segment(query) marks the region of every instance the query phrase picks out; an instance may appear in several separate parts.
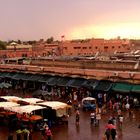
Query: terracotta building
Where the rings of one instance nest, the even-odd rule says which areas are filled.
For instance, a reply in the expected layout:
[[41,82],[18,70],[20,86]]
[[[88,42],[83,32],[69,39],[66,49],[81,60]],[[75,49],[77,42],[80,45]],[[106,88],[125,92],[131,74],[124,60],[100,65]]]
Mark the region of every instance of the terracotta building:
[[78,56],[80,55],[85,56],[86,55],[90,56],[94,55],[98,52],[101,54],[111,54],[117,52],[129,52],[135,49],[135,45],[131,43],[132,42],[126,39],[119,39],[121,38],[107,40],[103,39],[99,39],[93,38],[94,39],[78,40],[71,40],[67,41],[64,40],[58,43],[47,44],[46,42],[39,42],[34,45],[25,45],[12,43],[10,46],[7,46],[7,50],[0,50],[0,56],[1,58],[20,57],[31,57],[50,56],[48,55],[54,56],[58,56],[62,55],[69,56]]
[[94,39],[84,40],[80,40],[66,41],[62,42],[61,46],[62,50],[62,54],[65,55],[93,55],[97,52],[102,53],[106,53],[123,52],[128,52],[133,49],[130,41],[125,39],[121,39],[117,38],[119,39],[112,39],[108,40],[102,39]]

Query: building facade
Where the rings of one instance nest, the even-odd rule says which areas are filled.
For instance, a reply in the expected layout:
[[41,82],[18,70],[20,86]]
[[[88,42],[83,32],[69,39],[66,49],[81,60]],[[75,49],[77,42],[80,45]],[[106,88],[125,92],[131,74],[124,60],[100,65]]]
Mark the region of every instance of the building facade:
[[62,55],[67,56],[91,56],[96,54],[97,52],[101,54],[110,54],[118,52],[123,52],[121,53],[129,52],[135,49],[135,45],[131,43],[132,42],[126,39],[119,39],[121,38],[107,40],[103,39],[99,39],[93,38],[94,39],[78,40],[68,40],[70,41],[65,40],[56,43],[48,44],[45,42],[37,42],[36,44],[32,45],[27,45],[17,44],[13,43],[13,44],[9,46],[8,45],[6,50],[0,50],[0,56],[1,58],[20,57],[37,57],[50,56],[48,55],[54,56],[58,56]]

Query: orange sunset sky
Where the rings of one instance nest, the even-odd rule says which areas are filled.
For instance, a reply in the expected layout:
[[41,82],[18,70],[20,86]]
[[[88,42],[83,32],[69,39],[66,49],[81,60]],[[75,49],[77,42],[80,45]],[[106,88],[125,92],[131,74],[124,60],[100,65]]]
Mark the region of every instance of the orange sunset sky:
[[121,36],[121,38],[134,38],[132,39],[140,38],[140,1],[138,0],[0,0],[0,16],[1,20],[0,27],[0,40],[10,40],[12,39],[31,40],[43,38],[45,39],[52,36],[56,39],[60,40],[62,35],[65,35],[65,39],[76,39],[93,38],[91,37],[98,38],[116,38],[117,36]]

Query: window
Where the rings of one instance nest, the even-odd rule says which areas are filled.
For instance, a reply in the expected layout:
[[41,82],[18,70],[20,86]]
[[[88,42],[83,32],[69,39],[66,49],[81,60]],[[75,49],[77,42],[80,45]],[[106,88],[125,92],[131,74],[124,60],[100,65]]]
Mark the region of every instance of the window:
[[67,50],[67,47],[64,47],[65,50]]
[[104,49],[108,49],[108,46],[104,46]]
[[97,45],[95,48],[96,49],[98,49]]
[[89,49],[92,49],[92,47],[89,47]]
[[87,47],[83,47],[83,49],[87,49]]
[[118,48],[121,48],[121,46],[118,46]]
[[113,49],[116,47],[112,46],[112,50]]
[[74,49],[81,49],[81,47],[74,47]]

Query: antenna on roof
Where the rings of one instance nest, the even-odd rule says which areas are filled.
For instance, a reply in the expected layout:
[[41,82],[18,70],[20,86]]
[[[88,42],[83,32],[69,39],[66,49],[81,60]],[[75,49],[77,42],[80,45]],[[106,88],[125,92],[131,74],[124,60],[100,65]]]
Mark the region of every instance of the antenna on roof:
[[138,69],[139,65],[139,61],[134,65],[134,69]]
[[99,52],[96,52],[95,56],[94,56],[96,59],[99,54]]

